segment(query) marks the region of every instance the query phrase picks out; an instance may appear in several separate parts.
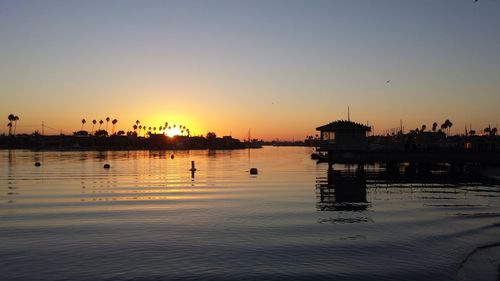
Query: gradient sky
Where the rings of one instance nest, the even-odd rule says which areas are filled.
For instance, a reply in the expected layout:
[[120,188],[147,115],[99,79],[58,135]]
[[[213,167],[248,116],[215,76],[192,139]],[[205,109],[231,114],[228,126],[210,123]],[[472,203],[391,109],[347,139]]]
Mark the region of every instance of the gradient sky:
[[[351,119],[374,126],[375,132],[398,126],[401,118],[408,129],[441,122],[448,118],[454,123],[453,132],[462,132],[467,123],[477,130],[500,122],[500,0],[430,0],[254,1],[8,1],[0,0],[0,132],[7,132],[7,114],[19,115],[18,132],[30,132],[40,128],[41,122],[68,133],[80,129],[80,119],[118,118],[118,129],[130,130],[136,118],[150,126],[159,126],[165,122],[188,125],[195,134],[204,134],[208,131],[244,138],[251,127],[252,137],[268,139],[300,139],[315,133],[314,128],[334,120],[347,117],[347,106],[351,107]],[[58,133],[47,129],[45,133]]]

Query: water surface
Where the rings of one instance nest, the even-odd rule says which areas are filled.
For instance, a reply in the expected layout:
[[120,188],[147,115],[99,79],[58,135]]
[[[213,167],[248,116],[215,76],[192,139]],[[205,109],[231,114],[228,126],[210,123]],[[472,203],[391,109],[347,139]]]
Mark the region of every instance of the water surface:
[[[500,226],[500,190],[499,186],[477,182],[449,183],[418,182],[400,183],[367,180],[363,182],[346,180],[342,184],[358,191],[353,193],[333,188],[328,182],[327,166],[310,160],[311,148],[293,147],[266,147],[262,149],[223,151],[158,151],[64,152],[0,151],[0,266],[3,280],[313,280],[464,280],[483,277],[475,273],[477,266],[469,261],[486,259],[486,263],[500,264]],[[253,166],[260,170],[256,177],[247,172]],[[193,175],[189,170],[191,161],[195,161],[197,170]],[[103,163],[110,163],[111,169],[103,169]],[[494,269],[484,276],[496,276]],[[36,161],[42,162],[40,167],[33,166]],[[482,271],[492,270],[490,265]]]

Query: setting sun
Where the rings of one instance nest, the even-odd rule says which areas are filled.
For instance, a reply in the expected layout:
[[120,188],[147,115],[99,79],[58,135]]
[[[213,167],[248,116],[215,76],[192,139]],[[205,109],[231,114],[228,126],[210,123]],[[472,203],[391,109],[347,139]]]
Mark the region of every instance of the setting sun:
[[165,134],[170,137],[177,136],[175,135],[180,135],[181,133],[180,129],[178,128],[167,128],[169,129],[165,130]]

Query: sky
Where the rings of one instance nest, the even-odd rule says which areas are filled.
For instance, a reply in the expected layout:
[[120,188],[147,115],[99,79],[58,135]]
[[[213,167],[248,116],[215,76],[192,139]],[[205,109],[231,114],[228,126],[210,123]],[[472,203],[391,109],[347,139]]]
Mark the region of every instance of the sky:
[[19,116],[17,131],[29,133],[40,129],[43,120],[46,134],[69,133],[80,129],[82,117],[88,121],[84,129],[90,130],[91,119],[118,118],[117,129],[130,131],[136,119],[146,126],[159,126],[165,123],[187,125],[193,134],[205,134],[209,131],[246,139],[250,129],[252,138],[266,139],[299,140],[315,133],[316,127],[338,119],[346,119],[349,106],[351,120],[372,126],[376,134],[398,126],[401,120],[407,130],[450,119],[453,123],[452,132],[461,134],[468,125],[477,131],[500,122],[500,0],[351,0],[209,1],[125,1],[12,1],[0,0],[0,133],[7,132],[7,116],[11,113]]

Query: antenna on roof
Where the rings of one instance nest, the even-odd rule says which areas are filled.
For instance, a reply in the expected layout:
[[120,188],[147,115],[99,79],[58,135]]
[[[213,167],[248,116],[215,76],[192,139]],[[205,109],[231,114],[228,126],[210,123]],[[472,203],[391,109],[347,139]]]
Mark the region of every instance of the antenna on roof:
[[348,105],[348,121],[350,121],[350,108]]

